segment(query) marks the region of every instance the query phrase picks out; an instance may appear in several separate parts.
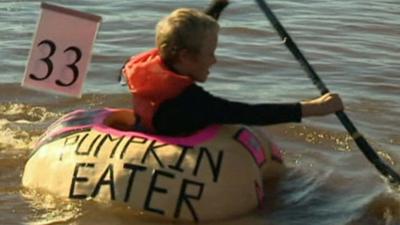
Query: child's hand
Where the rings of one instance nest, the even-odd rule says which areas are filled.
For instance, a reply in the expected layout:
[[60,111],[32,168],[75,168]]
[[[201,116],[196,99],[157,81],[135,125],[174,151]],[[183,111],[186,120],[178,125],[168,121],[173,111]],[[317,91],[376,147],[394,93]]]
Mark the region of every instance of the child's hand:
[[338,94],[332,93],[327,93],[315,99],[303,101],[301,103],[302,113],[302,117],[317,116],[321,116],[340,111],[342,111],[344,108],[342,101]]

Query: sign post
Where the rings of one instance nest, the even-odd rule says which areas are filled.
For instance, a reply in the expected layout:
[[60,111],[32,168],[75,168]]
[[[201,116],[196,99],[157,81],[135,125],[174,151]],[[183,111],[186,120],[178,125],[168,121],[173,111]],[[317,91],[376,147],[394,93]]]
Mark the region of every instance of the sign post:
[[42,12],[37,27],[25,72],[21,86],[37,90],[56,93],[80,98],[82,94],[83,83],[87,74],[91,58],[93,45],[101,22],[101,17],[94,15],[42,2],[41,6]]

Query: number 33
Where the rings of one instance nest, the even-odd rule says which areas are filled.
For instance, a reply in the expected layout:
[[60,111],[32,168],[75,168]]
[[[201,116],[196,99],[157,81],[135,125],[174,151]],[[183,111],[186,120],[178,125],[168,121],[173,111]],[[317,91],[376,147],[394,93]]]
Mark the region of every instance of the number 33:
[[[82,57],[82,53],[80,49],[74,46],[70,46],[64,50],[64,53],[70,52],[70,51],[75,53],[75,60],[70,64],[66,65],[72,72],[73,77],[71,81],[67,83],[65,83],[58,79],[55,82],[57,85],[65,87],[73,85],[77,80],[79,76],[79,70],[76,64],[80,61]],[[53,71],[53,62],[51,61],[51,57],[55,54],[56,50],[56,46],[55,43],[50,40],[45,40],[41,41],[37,46],[45,45],[49,46],[50,50],[48,55],[46,57],[39,59],[42,61],[46,64],[47,68],[47,72],[45,76],[41,77],[36,76],[36,75],[31,73],[29,76],[31,79],[39,81],[45,80],[49,78]]]

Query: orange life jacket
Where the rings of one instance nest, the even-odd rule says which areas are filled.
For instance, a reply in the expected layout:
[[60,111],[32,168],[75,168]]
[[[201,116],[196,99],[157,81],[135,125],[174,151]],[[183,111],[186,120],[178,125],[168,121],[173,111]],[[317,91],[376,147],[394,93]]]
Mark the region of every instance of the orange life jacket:
[[125,65],[123,69],[123,73],[126,78],[130,91],[133,96],[133,106],[136,113],[140,118],[140,125],[150,132],[154,132],[153,122],[153,118],[161,103],[177,96],[186,88],[193,83],[192,79],[186,76],[177,74],[168,69],[164,63],[157,49],[153,49],[153,50],[140,54],[131,58]]

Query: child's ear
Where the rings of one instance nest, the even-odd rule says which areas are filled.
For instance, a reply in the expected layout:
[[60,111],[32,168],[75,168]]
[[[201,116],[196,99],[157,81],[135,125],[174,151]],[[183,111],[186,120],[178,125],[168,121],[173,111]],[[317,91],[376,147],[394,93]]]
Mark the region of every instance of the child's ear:
[[178,54],[178,58],[180,62],[185,64],[188,63],[192,62],[193,60],[193,52],[192,54],[189,50],[185,49],[181,49]]

